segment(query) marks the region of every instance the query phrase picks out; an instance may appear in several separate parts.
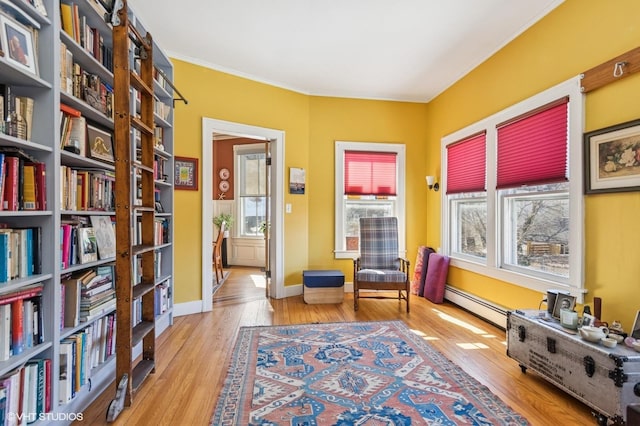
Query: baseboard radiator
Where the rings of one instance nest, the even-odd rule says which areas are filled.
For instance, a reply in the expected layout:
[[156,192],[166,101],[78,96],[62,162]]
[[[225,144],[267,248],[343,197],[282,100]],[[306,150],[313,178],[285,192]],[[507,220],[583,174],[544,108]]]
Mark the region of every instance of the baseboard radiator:
[[506,329],[507,321],[507,309],[473,295],[447,285],[445,289],[445,299],[456,305],[485,320],[503,329]]

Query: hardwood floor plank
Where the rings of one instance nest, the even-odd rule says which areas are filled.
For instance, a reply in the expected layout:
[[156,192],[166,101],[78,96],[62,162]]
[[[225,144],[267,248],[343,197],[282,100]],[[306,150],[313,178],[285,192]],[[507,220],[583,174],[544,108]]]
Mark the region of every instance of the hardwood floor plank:
[[[125,409],[113,425],[208,425],[225,378],[239,326],[328,322],[390,320],[401,319],[430,344],[486,386],[506,403],[527,418],[534,425],[597,424],[588,407],[533,373],[523,374],[517,362],[506,355],[506,343],[504,331],[449,303],[436,305],[421,297],[411,297],[411,312],[407,314],[402,304],[394,300],[361,299],[359,312],[354,312],[352,294],[346,294],[342,304],[306,305],[301,295],[284,299],[265,299],[260,273],[257,269],[233,267],[225,283],[215,294],[212,312],[176,318],[173,325],[157,340],[157,370],[144,384],[134,400],[133,406]],[[76,424],[106,425],[106,413],[108,405],[115,393],[115,377],[114,384],[85,411],[83,421]]]

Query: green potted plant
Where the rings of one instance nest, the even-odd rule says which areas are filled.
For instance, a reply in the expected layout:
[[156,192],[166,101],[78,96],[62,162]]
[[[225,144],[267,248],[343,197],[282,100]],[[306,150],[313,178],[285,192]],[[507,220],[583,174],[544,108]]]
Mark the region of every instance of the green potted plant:
[[217,229],[221,229],[222,223],[225,223],[225,238],[229,237],[228,236],[228,233],[232,226],[234,221],[234,217],[230,214],[226,213],[221,213],[213,218],[213,223],[219,228]]

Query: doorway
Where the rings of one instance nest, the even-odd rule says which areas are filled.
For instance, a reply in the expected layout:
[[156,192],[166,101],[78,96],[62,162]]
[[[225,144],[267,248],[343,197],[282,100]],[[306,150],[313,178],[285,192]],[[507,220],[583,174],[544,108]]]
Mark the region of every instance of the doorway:
[[284,245],[283,218],[284,158],[284,131],[277,130],[207,118],[203,118],[202,195],[202,293],[203,311],[210,311],[212,307],[212,290],[213,276],[211,263],[214,227],[213,222],[213,166],[212,162],[214,135],[227,135],[232,137],[247,138],[271,142],[271,173],[270,186],[268,190],[271,202],[268,215],[269,231],[267,264],[266,268],[271,278],[267,280],[267,294],[273,298],[284,298]]

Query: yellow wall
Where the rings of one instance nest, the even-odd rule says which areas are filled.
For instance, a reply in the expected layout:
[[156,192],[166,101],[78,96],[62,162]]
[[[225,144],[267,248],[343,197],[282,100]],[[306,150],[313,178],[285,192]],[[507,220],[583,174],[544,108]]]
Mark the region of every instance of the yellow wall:
[[335,259],[333,254],[334,244],[334,211],[335,207],[334,174],[334,140],[348,141],[402,143],[406,145],[407,248],[408,252],[407,256],[413,262],[417,252],[417,247],[426,242],[426,223],[423,212],[426,206],[426,184],[424,178],[427,173],[425,167],[426,145],[426,123],[424,119],[427,105],[416,103],[390,102],[322,97],[312,97],[310,101],[310,129],[309,170],[308,177],[310,185],[309,212],[309,268],[327,268],[344,270],[346,281],[352,281],[353,273],[353,260]]
[[[600,0],[566,0],[562,5],[429,104],[360,100],[306,96],[175,60],[175,82],[190,103],[176,106],[176,155],[201,157],[201,118],[207,117],[286,131],[285,168],[304,167],[307,173],[306,195],[290,195],[286,190],[285,203],[292,203],[293,214],[285,214],[285,284],[300,283],[302,269],[321,267],[342,269],[351,280],[351,262],[333,259],[333,144],[335,140],[401,142],[407,144],[407,236],[408,258],[413,261],[418,244],[440,245],[440,192],[427,191],[424,181],[425,174],[440,174],[440,141],[442,137],[640,45],[640,3],[636,0],[617,0],[614,5]],[[587,303],[595,296],[603,297],[603,320],[619,319],[628,329],[640,304],[636,296],[640,271],[637,237],[640,233],[640,221],[636,220],[640,205],[640,197],[637,192],[585,196]],[[176,303],[200,299],[201,193],[188,191],[175,191],[176,223]],[[640,117],[640,77],[640,73],[586,95],[586,132]],[[454,268],[448,279],[452,285],[509,308],[539,306],[541,294]]]
[[[633,0],[616,1],[615,5],[597,0],[567,0],[550,14],[438,97],[428,105],[428,169],[439,166],[440,138],[450,133],[593,67],[640,45],[640,2]],[[603,194],[585,196],[585,285],[589,292],[585,298],[588,303],[595,296],[603,298],[603,319],[608,321],[619,320],[629,329],[640,304],[637,294],[640,265],[637,237],[640,231],[640,223],[637,219],[640,203],[639,192]],[[599,89],[586,95],[585,132],[634,119],[640,118],[640,73]],[[453,268],[448,279],[452,285],[508,307],[538,308],[542,294]],[[438,246],[440,239],[440,200],[437,195],[429,193],[428,243]]]
[[[241,78],[178,60],[173,60],[175,85],[189,102],[186,106],[180,102],[176,103],[174,126],[174,155],[202,158],[202,118],[206,117],[285,131],[285,167],[307,167],[309,139],[309,100],[308,96]],[[175,221],[175,304],[201,299],[202,191],[175,191],[174,199]],[[285,267],[286,281],[306,267],[308,247],[307,240],[307,196],[296,196],[286,193],[285,203],[292,203],[292,214],[285,215],[285,245],[287,252]]]

